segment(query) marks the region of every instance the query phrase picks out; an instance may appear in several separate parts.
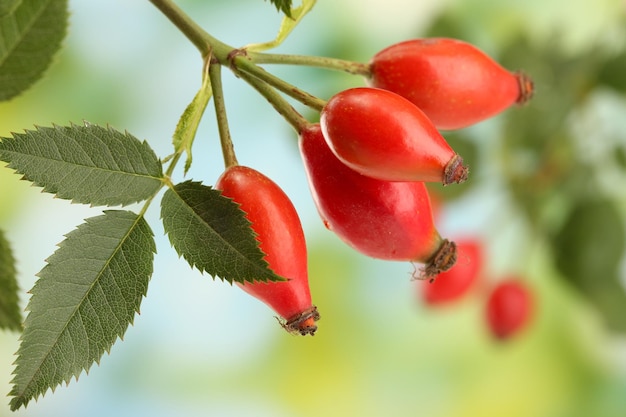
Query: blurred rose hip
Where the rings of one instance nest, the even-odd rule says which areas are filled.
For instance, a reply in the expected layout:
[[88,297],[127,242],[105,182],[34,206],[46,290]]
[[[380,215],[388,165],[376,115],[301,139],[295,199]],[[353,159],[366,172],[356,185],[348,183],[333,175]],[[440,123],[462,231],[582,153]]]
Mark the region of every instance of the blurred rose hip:
[[486,307],[486,318],[488,326],[492,334],[498,339],[503,340],[508,339],[520,331],[527,325],[530,320],[534,310],[533,299],[530,289],[525,282],[516,277],[509,277],[497,283],[488,296]]

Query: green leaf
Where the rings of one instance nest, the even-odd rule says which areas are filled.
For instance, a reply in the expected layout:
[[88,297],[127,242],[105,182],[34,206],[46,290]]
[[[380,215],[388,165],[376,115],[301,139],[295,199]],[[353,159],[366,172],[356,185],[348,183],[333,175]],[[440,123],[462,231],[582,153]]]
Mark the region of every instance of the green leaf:
[[622,170],[626,171],[626,148],[622,147],[616,147],[614,150],[614,156],[615,160],[618,165]]
[[2,230],[0,230],[0,329],[4,329],[20,331],[22,327],[22,322],[21,311],[19,307],[18,285],[16,275],[15,263],[9,243],[6,239]]
[[568,282],[602,314],[605,322],[611,329],[626,332],[626,292],[619,280],[619,265],[624,253],[626,242],[624,234],[624,218],[612,200],[599,200],[581,202],[572,211],[561,229],[553,240],[555,263],[558,269]]
[[176,155],[186,151],[187,157],[184,169],[185,175],[190,168],[192,161],[192,147],[199,125],[208,103],[213,94],[209,76],[208,75],[209,60],[206,61],[203,74],[201,87],[190,104],[186,108],[180,118],[173,136],[173,143]]
[[142,299],[146,294],[149,280],[153,271],[153,256],[156,250],[152,232],[143,217],[128,211],[107,211],[103,215],[87,219],[83,224],[68,234],[57,250],[47,261],[47,265],[40,271],[38,280],[32,290],[20,346],[18,351],[12,389],[10,407],[15,410],[44,394],[48,390],[79,376],[83,370],[88,371],[94,363],[98,363],[105,352],[109,352],[117,337],[121,338],[139,310]]
[[274,4],[278,11],[282,11],[286,16],[291,17],[291,12],[292,0],[270,0],[272,4]]
[[193,267],[229,282],[278,281],[283,279],[270,270],[247,219],[236,203],[222,195],[220,191],[196,182],[186,181],[165,192],[162,201],[161,215],[165,231],[168,235],[171,243],[178,253]]
[[301,6],[292,10],[291,9],[291,14],[287,14],[283,19],[276,38],[272,41],[248,45],[245,48],[246,50],[259,52],[271,49],[276,47],[283,43],[288,36],[304,17],[313,7],[317,0],[303,0]]
[[597,283],[601,275],[616,270],[623,255],[625,246],[624,225],[622,215],[613,201],[599,199],[591,201],[585,201],[577,205],[569,215],[561,230],[555,237],[554,242],[556,250],[556,264],[560,271],[565,275],[581,282],[587,280]]
[[0,18],[1,18],[14,12],[15,10],[20,4],[22,0],[0,0]]
[[94,125],[79,125],[46,127],[20,134],[13,133],[13,140],[4,137],[0,144],[0,160],[10,162],[8,166],[23,175],[25,179],[43,187],[46,192],[54,193],[57,197],[91,205],[125,205],[151,198],[162,186],[162,166],[154,152],[145,141],[141,142],[131,134],[119,132],[110,127],[105,128]]
[[0,18],[0,101],[7,100],[19,94],[27,89],[40,78],[51,63],[54,55],[60,48],[68,27],[68,0],[30,0],[14,1],[0,0],[9,13]]
[[622,50],[620,53],[603,62],[598,72],[597,76],[599,84],[608,86],[622,93],[626,93],[626,77],[624,74],[624,69],[626,65],[626,50]]
[[593,306],[600,316],[609,331],[622,333],[620,334],[626,334],[626,293],[620,281],[618,272],[614,271],[612,274],[603,276],[598,282],[593,285],[585,285],[583,294],[585,299]]

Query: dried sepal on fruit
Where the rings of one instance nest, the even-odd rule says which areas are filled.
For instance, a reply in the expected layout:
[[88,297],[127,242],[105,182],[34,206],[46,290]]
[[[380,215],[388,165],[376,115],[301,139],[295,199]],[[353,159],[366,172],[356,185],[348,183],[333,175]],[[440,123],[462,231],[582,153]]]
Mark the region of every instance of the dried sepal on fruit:
[[481,275],[484,263],[484,255],[482,242],[475,238],[464,238],[460,239],[456,239],[457,249],[457,261],[453,267],[448,270],[437,275],[435,280],[420,285],[421,294],[425,302],[430,305],[435,305],[446,304],[460,299],[472,289],[476,284]]

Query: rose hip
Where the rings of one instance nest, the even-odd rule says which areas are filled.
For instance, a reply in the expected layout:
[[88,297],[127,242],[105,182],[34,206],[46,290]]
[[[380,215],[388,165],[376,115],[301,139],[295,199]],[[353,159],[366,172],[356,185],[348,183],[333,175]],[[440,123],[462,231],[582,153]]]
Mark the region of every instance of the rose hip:
[[459,155],[455,153],[426,115],[412,103],[399,95],[389,91],[373,88],[352,88],[338,93],[330,98],[321,112],[320,122],[323,134],[333,153],[344,163],[357,172],[377,179],[389,181],[415,181],[440,182],[444,184],[461,183],[467,179],[468,171]]
[[514,104],[522,104],[529,100],[533,93],[532,79],[520,72],[510,72],[473,45],[459,40],[444,38],[427,38],[410,40],[393,45],[381,51],[374,56],[370,64],[370,85],[392,91],[408,99],[422,110],[439,129],[458,129],[474,124],[497,114]]
[[492,333],[497,339],[504,340],[509,338],[520,331],[529,321],[531,317],[533,309],[533,300],[530,290],[523,281],[515,277],[509,277],[496,284],[492,290],[487,300],[486,309],[486,318],[488,326]]
[[283,326],[288,332],[313,335],[317,328],[315,322],[320,318],[316,308],[312,305],[308,279],[307,253],[305,239],[297,212],[289,198],[276,183],[254,169],[243,166],[231,166],[221,175],[214,188],[221,190],[224,196],[231,198],[240,205],[257,236],[261,250],[266,254],[265,260],[276,274],[289,280],[281,282],[260,282],[237,284],[245,291],[265,303],[284,319]]
[[319,123],[302,130],[299,139],[300,149],[313,198],[325,226],[336,234],[348,244],[363,254],[380,259],[425,263],[420,278],[431,278],[452,266],[456,259],[456,244],[441,237],[433,223],[428,193],[423,182],[393,182],[379,180],[362,175],[343,164],[331,151],[323,137]]

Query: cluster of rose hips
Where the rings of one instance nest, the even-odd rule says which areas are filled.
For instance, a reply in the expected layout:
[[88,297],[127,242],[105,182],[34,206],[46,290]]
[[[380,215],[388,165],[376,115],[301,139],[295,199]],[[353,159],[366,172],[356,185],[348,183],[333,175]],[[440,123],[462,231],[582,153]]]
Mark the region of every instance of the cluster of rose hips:
[[[464,270],[477,267],[474,262],[451,269],[457,260],[459,246],[440,235],[434,224],[430,199],[425,182],[439,182],[445,185],[464,182],[468,177],[468,170],[461,157],[448,144],[440,131],[466,127],[491,117],[513,105],[526,102],[532,95],[532,81],[522,73],[510,72],[474,46],[458,40],[443,38],[411,40],[393,45],[377,53],[369,63],[366,87],[346,89],[332,96],[321,109],[319,123],[301,123],[298,128],[299,146],[313,199],[325,226],[357,251],[374,258],[424,264],[415,277],[427,281],[432,287],[424,292],[429,301],[440,299],[446,281],[453,281],[455,274],[473,275]],[[226,169],[215,186],[240,205],[250,221],[270,268],[289,280],[281,282],[260,282],[240,284],[244,290],[266,303],[282,318],[283,327],[290,332],[314,335],[319,314],[312,302],[308,283],[305,239],[298,216],[288,197],[274,182],[251,168],[236,165]],[[494,292],[494,300],[489,302],[489,316],[499,335],[506,336],[520,319],[508,308],[520,300],[507,301],[513,291],[504,287]]]

